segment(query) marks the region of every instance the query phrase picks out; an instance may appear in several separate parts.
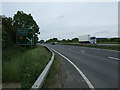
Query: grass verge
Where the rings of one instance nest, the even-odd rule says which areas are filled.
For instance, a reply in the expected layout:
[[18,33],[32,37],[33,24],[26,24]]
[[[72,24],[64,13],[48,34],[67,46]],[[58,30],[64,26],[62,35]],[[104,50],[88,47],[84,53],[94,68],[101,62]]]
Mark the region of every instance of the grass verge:
[[55,56],[54,62],[53,63],[47,76],[43,85],[42,89],[44,90],[44,88],[60,88],[61,87],[59,77],[58,75],[60,66],[59,65],[59,61],[57,57]]
[[51,53],[47,51],[48,50],[41,46],[40,46],[34,49],[30,49],[26,50],[22,48],[19,47],[19,49],[16,45],[16,48],[15,46],[13,50],[13,48],[9,48],[9,49],[3,51],[3,57],[2,66],[3,64],[2,71],[3,69],[2,74],[3,83],[8,82],[19,82],[21,84],[21,88],[30,88],[38,77],[46,65],[49,61],[51,56]]
[[97,48],[104,49],[115,50],[120,51],[120,46],[119,45],[117,46],[106,46],[108,45],[104,46],[100,45],[102,46],[95,45],[91,45],[83,44],[63,44],[66,45],[72,45],[77,46],[88,47]]
[[96,42],[99,44],[120,44],[120,42]]

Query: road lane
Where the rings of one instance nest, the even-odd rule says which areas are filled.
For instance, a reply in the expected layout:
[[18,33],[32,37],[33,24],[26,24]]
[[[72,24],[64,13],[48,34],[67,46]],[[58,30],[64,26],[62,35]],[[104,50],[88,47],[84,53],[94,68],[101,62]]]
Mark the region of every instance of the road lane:
[[82,71],[93,84],[94,87],[97,88],[117,88],[118,86],[118,61],[114,60],[112,60],[109,58],[107,57],[110,56],[117,57],[118,59],[118,53],[116,52],[100,50],[95,49],[83,48],[74,46],[62,45],[47,45],[50,47],[61,53],[68,58],[74,63],[75,63],[76,66],[82,70]]
[[[61,88],[89,88],[87,84],[81,75],[79,75],[79,74],[75,68],[70,64],[72,63],[70,63],[64,58],[58,54],[59,53],[54,52],[58,59],[60,64],[59,76],[61,84]],[[89,90],[91,89],[86,89]]]

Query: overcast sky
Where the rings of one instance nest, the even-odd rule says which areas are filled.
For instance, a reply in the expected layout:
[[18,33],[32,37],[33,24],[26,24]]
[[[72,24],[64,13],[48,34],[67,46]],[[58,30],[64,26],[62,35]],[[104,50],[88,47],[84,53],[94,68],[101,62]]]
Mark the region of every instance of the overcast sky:
[[91,34],[89,35],[93,36],[100,37],[113,37],[118,36],[118,3],[116,2],[73,2],[56,2],[58,3],[52,2],[37,2],[33,3],[33,2],[20,3],[16,2],[17,3],[11,2],[6,2],[2,3],[2,14],[6,15],[8,17],[13,17],[14,14],[19,10],[19,11],[23,11],[28,14],[31,13],[34,19],[40,27],[40,34],[39,39],[43,39],[45,40],[56,37],[59,39],[64,39],[62,38],[68,39],[72,39],[73,37],[77,37],[81,35]]

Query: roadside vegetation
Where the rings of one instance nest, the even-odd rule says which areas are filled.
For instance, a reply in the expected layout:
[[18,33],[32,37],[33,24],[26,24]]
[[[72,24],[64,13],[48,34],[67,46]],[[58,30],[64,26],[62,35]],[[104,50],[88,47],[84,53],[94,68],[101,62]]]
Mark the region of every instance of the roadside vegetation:
[[15,14],[14,14],[13,18],[9,17],[7,17],[3,16],[3,18],[1,15],[2,21],[2,31],[1,29],[2,33],[2,48],[4,49],[8,47],[10,47],[14,44],[16,44],[16,34],[18,29],[21,28],[30,28],[34,29],[34,35],[33,33],[34,37],[34,45],[33,45],[35,48],[38,38],[38,34],[40,33],[39,31],[39,27],[31,15],[32,14],[27,14],[22,11],[19,11]]
[[98,42],[98,44],[120,44],[120,42]]
[[6,50],[4,50],[3,55],[3,69],[2,67],[3,71],[2,74],[3,83],[10,82],[16,82],[20,83],[22,89],[23,88],[29,88],[33,85],[35,81],[38,77],[49,61],[51,56],[51,53],[47,51],[48,50],[41,46],[40,46],[34,49],[29,49],[27,50],[23,48],[14,46],[15,47],[12,47]]
[[107,38],[109,39],[105,38],[103,39],[98,39],[97,42],[99,44],[120,44],[120,38]]
[[[48,40],[47,39],[46,43],[58,42],[59,43],[77,43],[78,42],[78,38],[74,38],[70,40],[70,39],[65,40],[67,39],[59,40],[57,38],[53,38]],[[41,39],[40,43],[42,41]]]
[[[31,15],[32,14],[27,14],[22,11],[19,11],[15,14],[14,14],[13,18],[10,17],[0,16],[1,19],[2,17],[2,27],[1,29],[2,37],[1,41],[2,39],[2,83],[4,87],[4,83],[6,84],[15,83],[19,83],[22,89],[23,88],[27,88],[27,89],[31,87],[49,61],[51,56],[51,54],[47,49],[42,46],[37,46],[36,42],[37,43],[39,31],[39,27]],[[30,28],[34,29],[34,43],[32,46],[26,45],[21,46],[17,45],[16,44],[16,33],[18,28]]]

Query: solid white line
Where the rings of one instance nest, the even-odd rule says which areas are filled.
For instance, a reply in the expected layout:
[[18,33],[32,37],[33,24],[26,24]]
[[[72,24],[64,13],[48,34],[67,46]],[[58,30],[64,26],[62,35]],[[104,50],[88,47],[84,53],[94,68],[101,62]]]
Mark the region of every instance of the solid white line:
[[83,78],[86,82],[91,90],[95,90],[95,89],[91,83],[83,73],[72,61],[57,51],[51,48],[49,49],[51,49],[55,52],[57,53],[64,58],[74,66],[75,68]]
[[111,59],[118,60],[119,62],[120,59],[119,58],[111,57],[107,57]]

